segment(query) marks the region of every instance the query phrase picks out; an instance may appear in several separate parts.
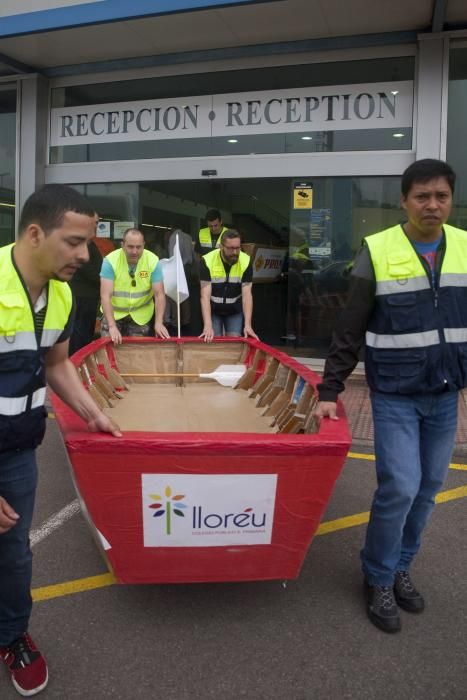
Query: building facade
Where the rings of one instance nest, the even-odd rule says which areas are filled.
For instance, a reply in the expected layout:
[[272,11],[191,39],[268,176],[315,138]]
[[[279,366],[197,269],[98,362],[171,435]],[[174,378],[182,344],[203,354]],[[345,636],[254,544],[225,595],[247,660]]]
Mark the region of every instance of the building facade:
[[3,2],[0,19],[0,242],[14,240],[18,213],[26,197],[43,183],[66,183],[89,195],[100,217],[98,235],[118,244],[124,229],[131,225],[142,228],[149,248],[164,256],[169,227],[179,226],[196,238],[208,208],[219,208],[224,222],[238,229],[255,264],[255,329],[265,341],[299,348],[304,354],[325,355],[333,325],[346,296],[349,265],[364,236],[403,220],[399,204],[400,173],[414,160],[425,157],[448,159],[459,176],[452,223],[467,228],[467,121],[467,8],[458,0],[419,2],[415,9],[397,0],[390,3],[350,0],[342,10],[342,3],[295,0],[260,2],[191,1],[114,3],[109,0]]

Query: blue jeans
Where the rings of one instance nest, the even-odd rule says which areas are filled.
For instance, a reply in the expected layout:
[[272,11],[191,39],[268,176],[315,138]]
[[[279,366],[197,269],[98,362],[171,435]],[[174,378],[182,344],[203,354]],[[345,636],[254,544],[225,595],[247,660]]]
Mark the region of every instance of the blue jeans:
[[225,331],[225,336],[239,336],[243,335],[243,312],[229,315],[220,315],[212,313],[212,324],[215,336],[223,336]]
[[373,501],[364,547],[361,554],[363,572],[370,585],[392,586],[396,570],[408,570],[412,560],[419,550],[422,532],[434,506],[434,498],[445,480],[454,445],[457,423],[458,393],[454,391],[439,394],[407,396],[372,392],[371,397],[374,425],[377,486]]
[[6,646],[27,631],[32,605],[31,591],[32,555],[29,544],[29,532],[32,519],[37,481],[37,471],[35,451],[31,449],[0,453],[0,494],[20,516],[18,523],[5,533],[0,534],[0,646]]

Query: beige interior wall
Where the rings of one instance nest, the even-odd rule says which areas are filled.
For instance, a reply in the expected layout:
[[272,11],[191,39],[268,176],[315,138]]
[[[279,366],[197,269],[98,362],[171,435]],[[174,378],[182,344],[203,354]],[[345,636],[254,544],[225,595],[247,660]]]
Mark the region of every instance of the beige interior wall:
[[213,380],[202,383],[178,387],[172,382],[159,385],[138,383],[132,385],[129,392],[125,392],[124,398],[113,407],[105,409],[106,414],[112,417],[124,431],[195,432],[273,433],[277,431],[270,426],[272,416],[264,417],[260,415],[261,409],[256,408],[255,401],[249,398],[246,391],[223,387]]
[[[124,373],[210,373],[222,364],[239,364],[243,363],[246,346],[241,343],[211,344],[213,345],[186,342],[181,345],[170,343],[144,344],[126,344],[116,347],[115,352],[119,372]],[[127,382],[142,383],[155,383],[164,382],[165,378],[139,378],[128,378]],[[186,377],[185,382],[198,381]]]

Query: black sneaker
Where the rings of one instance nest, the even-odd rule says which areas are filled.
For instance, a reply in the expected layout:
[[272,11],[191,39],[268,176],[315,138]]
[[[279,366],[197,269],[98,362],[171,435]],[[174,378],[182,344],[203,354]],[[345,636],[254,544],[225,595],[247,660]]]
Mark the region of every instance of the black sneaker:
[[370,620],[374,625],[383,631],[389,633],[399,632],[401,628],[401,624],[394,594],[392,587],[388,586],[369,585],[366,580],[364,583],[367,596],[367,613]]
[[46,687],[48,680],[48,672],[46,663],[44,658],[28,634],[24,634],[9,645],[5,647],[0,647],[0,657],[8,667],[11,675],[12,682],[16,690],[24,697],[29,697],[38,693]]
[[413,613],[419,613],[423,612],[425,605],[423,597],[415,587],[412,582],[408,571],[399,571],[395,572],[394,591],[396,601],[400,608]]

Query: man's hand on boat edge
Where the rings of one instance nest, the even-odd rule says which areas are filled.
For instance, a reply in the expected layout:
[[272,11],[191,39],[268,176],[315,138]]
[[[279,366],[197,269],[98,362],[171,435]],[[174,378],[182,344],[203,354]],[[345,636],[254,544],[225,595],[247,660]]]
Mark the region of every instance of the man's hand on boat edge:
[[337,403],[330,401],[321,401],[317,403],[317,404],[315,409],[313,413],[314,417],[320,420],[323,418],[327,417],[333,420],[339,420],[337,413]]
[[69,340],[54,345],[46,355],[46,374],[47,382],[51,388],[59,397],[63,401],[87,423],[89,430],[96,432],[100,431],[110,433],[116,437],[123,437],[119,426],[100,409],[84,386],[75,367],[68,357]]
[[111,433],[115,437],[122,437],[122,433],[118,425],[110,418],[101,412],[99,413],[101,414],[87,422],[89,430],[92,432],[106,432]]
[[205,324],[203,328],[203,332],[197,337],[202,338],[204,338],[205,343],[211,343],[214,337],[214,331],[212,325],[206,324]]
[[[210,343],[214,338],[214,331],[212,325],[205,325],[202,333],[197,337],[204,338],[205,343]],[[243,337],[246,338],[251,337],[259,341],[259,338],[254,331],[250,325],[245,325],[244,330]]]
[[251,325],[249,325],[245,324],[244,331],[244,338],[248,338],[249,337],[259,340],[259,338],[255,332],[254,331]]
[[156,322],[154,327],[155,335],[156,337],[166,339],[170,338],[170,334],[164,324],[160,322]]
[[118,345],[122,343],[122,336],[116,324],[113,324],[109,325],[109,335],[114,345]]

